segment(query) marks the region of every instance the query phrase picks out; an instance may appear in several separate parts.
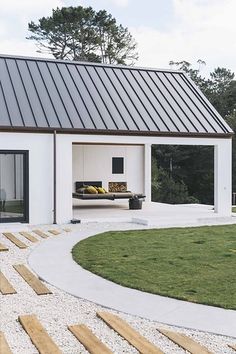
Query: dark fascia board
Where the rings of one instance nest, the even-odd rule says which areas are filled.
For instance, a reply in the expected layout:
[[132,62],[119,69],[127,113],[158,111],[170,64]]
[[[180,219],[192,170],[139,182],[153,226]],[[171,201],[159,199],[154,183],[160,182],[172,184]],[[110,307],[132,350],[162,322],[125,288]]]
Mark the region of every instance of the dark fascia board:
[[53,58],[31,57],[16,55],[0,54],[0,58],[9,59],[22,60],[33,61],[37,61],[57,63],[61,63],[71,65],[80,65],[105,67],[119,69],[137,70],[152,71],[159,72],[180,73],[184,73],[184,71],[178,70],[156,68],[146,67],[132,66],[128,65],[128,66],[117,64],[108,64],[92,62],[80,61],[76,61],[57,59]]
[[58,134],[70,134],[93,135],[102,135],[135,136],[171,137],[186,137],[190,138],[194,137],[203,138],[223,138],[225,139],[234,137],[234,133],[192,133],[170,132],[164,132],[142,131],[110,130],[89,129],[59,128],[40,128],[22,127],[18,127],[0,126],[0,132],[21,133],[47,133],[52,134],[55,132]]

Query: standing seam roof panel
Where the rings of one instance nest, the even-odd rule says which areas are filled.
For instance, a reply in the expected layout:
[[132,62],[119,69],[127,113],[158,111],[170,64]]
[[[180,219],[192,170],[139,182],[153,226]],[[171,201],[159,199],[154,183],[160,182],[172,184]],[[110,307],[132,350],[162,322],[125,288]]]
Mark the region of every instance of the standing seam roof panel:
[[[193,102],[191,92],[186,90],[186,89],[179,80],[179,78],[176,78],[174,74],[166,74],[166,78],[167,76],[169,80],[176,88],[176,83],[178,86],[178,93],[185,102],[185,103],[191,111],[196,118],[198,119],[202,126],[202,129],[206,132],[212,132],[212,133],[216,132],[214,125],[212,121],[213,124],[209,123],[204,114],[205,113],[201,104],[200,103],[196,106],[194,100]],[[201,121],[200,119],[201,116]]]
[[[148,99],[144,91],[140,86],[138,82],[132,74],[132,71],[122,70],[122,72],[125,77],[127,81],[133,89],[146,112],[148,116],[147,122],[149,125],[150,130],[156,130],[160,131],[161,130],[159,126],[162,121],[158,122],[159,118],[159,117],[156,111]],[[164,124],[163,127],[164,129]]]
[[160,87],[165,94],[168,99],[170,106],[172,106],[178,116],[184,123],[190,132],[199,131],[197,132],[202,131],[203,127],[202,126],[188,107],[182,97],[176,94],[171,83],[169,81],[165,74],[166,73],[155,73],[156,78],[157,77]]
[[83,67],[79,66],[76,68],[78,69],[83,80],[86,84],[87,89],[91,96],[91,98],[93,102],[96,107],[100,117],[107,129],[117,129],[117,127],[107,107],[98,90],[86,68],[86,66]]
[[111,96],[109,90],[108,92],[107,87],[105,84],[102,80],[95,67],[87,66],[86,68],[91,77],[93,77],[96,82],[96,85],[99,92],[101,96],[105,101],[106,106],[108,110],[118,129],[124,130],[128,128],[124,121],[118,109],[117,110],[117,106]]
[[128,130],[137,130],[137,126],[133,120],[131,115],[119,94],[119,93],[113,82],[108,75],[104,69],[100,67],[96,67],[96,71],[100,77],[101,80],[103,80],[105,86],[113,100],[123,119],[126,125]]
[[52,104],[51,99],[41,73],[37,64],[37,62],[27,61],[27,65],[29,69],[29,71],[34,81],[37,92],[41,105],[41,106],[45,113],[49,128],[50,127],[58,128],[61,127],[53,105]]
[[175,134],[187,136],[219,135],[229,137],[234,133],[198,88],[184,73],[170,70],[149,69],[116,65],[108,65],[96,63],[87,63],[48,59],[19,57],[6,55],[0,55],[0,129],[5,130],[9,128],[36,131],[40,129],[76,132],[106,133],[139,134],[145,135],[154,134]]
[[1,125],[6,126],[12,125],[9,117],[9,113],[7,109],[7,108],[3,91],[1,81],[0,82],[0,115],[0,119]]
[[209,119],[212,118],[217,122],[219,128],[220,127],[224,132],[228,132],[232,130],[228,124],[223,119],[213,106],[210,104],[209,106],[209,102],[197,86],[191,79],[187,78],[187,75],[182,73],[178,76],[183,80],[185,84],[193,93],[203,105],[208,113],[209,117]]
[[28,102],[34,118],[35,124],[37,126],[43,127],[47,127],[48,123],[40,101],[33,81],[28,68],[27,66],[27,62],[22,62],[24,61],[17,60],[16,63],[21,76],[22,83],[26,92]]
[[137,128],[137,130],[142,131],[148,131],[147,127],[143,121],[137,109],[134,105],[132,101],[122,85],[122,84],[117,76],[115,72],[118,69],[109,68],[105,68],[105,71],[113,83],[127,110],[128,111],[131,118],[135,124]]
[[5,60],[1,60],[0,63],[0,75],[2,86],[2,87],[6,101],[7,108],[9,112],[11,120],[11,124],[14,126],[20,127],[24,126],[24,125],[16,98],[14,90],[7,69]]
[[177,132],[181,132],[181,128],[184,132],[187,132],[187,130],[183,124],[180,125],[178,121],[176,123],[176,117],[174,120],[172,116],[173,112],[170,112],[170,111],[169,107],[166,107],[166,102],[161,91],[159,90],[151,78],[148,72],[139,71],[140,74],[145,83],[158,103],[157,108],[158,106],[159,113],[160,115],[166,123],[169,131]]
[[[62,64],[58,64],[53,65],[49,65],[49,67],[48,68],[52,76],[53,81],[57,89],[57,92],[60,98],[63,103],[63,110],[64,108],[63,115],[65,110],[65,118],[67,115],[68,119],[69,120],[65,123],[70,127],[77,128],[82,128],[83,126],[81,122],[80,117],[77,112],[67,88],[64,81],[60,71],[58,67],[58,65],[64,65]],[[60,113],[58,113],[59,118],[60,117]]]

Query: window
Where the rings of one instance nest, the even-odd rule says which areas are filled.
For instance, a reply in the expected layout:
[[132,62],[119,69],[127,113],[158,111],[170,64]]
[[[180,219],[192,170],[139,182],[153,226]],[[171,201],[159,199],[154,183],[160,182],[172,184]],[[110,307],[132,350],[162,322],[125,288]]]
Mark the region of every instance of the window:
[[112,160],[112,173],[115,174],[123,174],[124,172],[124,158],[122,157],[113,157]]
[[0,150],[0,222],[28,222],[28,151],[8,151]]

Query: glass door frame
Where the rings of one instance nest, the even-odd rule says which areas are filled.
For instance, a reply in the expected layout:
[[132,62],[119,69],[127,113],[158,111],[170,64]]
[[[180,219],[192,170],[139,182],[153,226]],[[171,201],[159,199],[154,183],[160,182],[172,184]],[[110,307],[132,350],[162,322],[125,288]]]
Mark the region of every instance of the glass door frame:
[[21,217],[13,217],[1,218],[0,216],[0,223],[9,223],[14,222],[29,223],[29,151],[27,150],[0,150],[0,154],[9,154],[13,155],[15,154],[19,154],[23,155],[23,189],[24,207],[23,216]]

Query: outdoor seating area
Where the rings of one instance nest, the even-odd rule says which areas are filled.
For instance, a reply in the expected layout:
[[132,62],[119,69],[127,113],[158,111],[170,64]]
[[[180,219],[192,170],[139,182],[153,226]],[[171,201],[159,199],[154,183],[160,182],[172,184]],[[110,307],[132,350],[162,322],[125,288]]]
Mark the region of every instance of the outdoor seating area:
[[108,200],[125,199],[129,199],[129,209],[142,209],[142,201],[146,195],[138,193],[133,193],[129,191],[119,191],[115,192],[109,191],[107,192],[102,186],[102,181],[78,181],[74,183],[76,192],[72,193],[72,197],[76,199],[87,200]]

